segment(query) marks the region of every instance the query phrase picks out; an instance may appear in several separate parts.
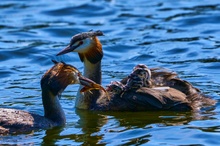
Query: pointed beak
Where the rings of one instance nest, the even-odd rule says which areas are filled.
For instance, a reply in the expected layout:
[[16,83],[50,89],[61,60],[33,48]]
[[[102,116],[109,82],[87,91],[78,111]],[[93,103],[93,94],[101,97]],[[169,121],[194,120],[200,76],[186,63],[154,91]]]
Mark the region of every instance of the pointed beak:
[[79,78],[80,84],[84,86],[80,91],[81,93],[84,92],[92,90],[101,90],[105,92],[107,96],[108,99],[110,99],[108,94],[106,90],[99,84],[98,84],[91,80],[85,77],[81,76],[79,76]]
[[84,86],[80,91],[80,93],[81,93],[92,90],[101,90],[105,92],[108,99],[110,102],[110,97],[107,91],[99,84],[98,84],[91,80],[82,76],[79,76],[79,78],[80,84]]
[[62,50],[57,54],[55,55],[57,56],[65,54],[73,51],[78,47],[79,47],[79,45],[73,46],[68,45],[67,47]]
[[87,78],[82,76],[79,77],[80,84],[84,86],[80,91],[80,92],[84,92],[96,89],[96,90],[104,88],[102,86]]

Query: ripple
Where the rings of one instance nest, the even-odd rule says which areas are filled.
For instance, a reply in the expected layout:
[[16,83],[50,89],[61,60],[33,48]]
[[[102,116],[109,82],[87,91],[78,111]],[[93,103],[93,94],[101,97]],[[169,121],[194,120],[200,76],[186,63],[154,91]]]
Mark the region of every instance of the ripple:
[[169,63],[174,64],[178,63],[182,64],[183,63],[187,63],[192,62],[190,63],[194,62],[207,63],[220,62],[220,59],[216,58],[207,58],[205,59],[201,59],[191,60],[177,61],[160,61],[158,62]]
[[138,44],[141,45],[147,45],[155,43],[168,42],[188,42],[192,41],[199,40],[199,37],[190,37],[188,38],[174,38],[163,40],[156,41],[152,42],[145,42]]
[[54,10],[46,11],[42,12],[45,14],[55,16],[53,15],[60,16],[69,16],[70,14],[74,14],[75,16],[86,17],[92,16],[95,17],[99,16],[103,16],[107,17],[106,16],[114,14],[114,11],[109,9],[108,10],[108,6],[102,7],[101,5],[91,4],[85,4],[78,6],[66,7]]
[[[147,1],[143,0],[135,1],[120,0],[122,1],[108,0],[65,1],[43,0],[35,1],[19,0],[1,1],[0,44],[0,88],[1,92],[0,103],[1,107],[22,109],[43,115],[41,96],[40,80],[45,71],[53,65],[51,58],[72,64],[82,71],[83,65],[75,52],[56,57],[57,53],[69,43],[71,37],[77,33],[92,30],[102,30],[106,35],[100,38],[103,45],[104,57],[102,62],[103,80],[104,86],[113,80],[119,80],[129,74],[135,65],[142,63],[152,67],[164,67],[177,72],[183,78],[214,98],[219,100],[220,79],[219,74],[220,62],[219,58],[220,52],[219,21],[220,5],[217,0],[187,1]],[[78,112],[74,107],[77,90],[78,86],[73,85],[67,88],[63,95],[61,102],[67,117],[67,125],[63,128],[36,131],[30,135],[24,134],[26,138],[20,136],[21,140],[15,139],[19,136],[7,136],[3,141],[1,136],[0,144],[11,144],[60,145],[64,144],[71,145],[149,145],[219,145],[216,135],[219,131],[219,103],[215,108],[205,112],[193,114],[189,113],[151,112],[129,113],[125,112],[121,113],[95,112],[84,111]]]
[[193,26],[207,24],[209,23],[214,24],[219,24],[219,21],[218,21],[220,18],[220,16],[211,16],[213,17],[207,16],[196,16],[198,17],[188,18],[183,21],[181,19],[180,26],[179,24],[180,28],[182,26],[186,27],[187,26]]

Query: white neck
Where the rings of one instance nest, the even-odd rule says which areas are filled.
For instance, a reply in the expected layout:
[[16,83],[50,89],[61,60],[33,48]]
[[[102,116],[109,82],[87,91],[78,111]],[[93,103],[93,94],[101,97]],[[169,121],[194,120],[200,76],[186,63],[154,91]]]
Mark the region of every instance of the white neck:
[[[91,108],[93,104],[95,104],[97,99],[100,95],[100,91],[96,90],[93,90],[92,93],[87,92],[83,93],[80,93],[80,89],[82,88],[80,85],[80,87],[77,94],[75,105],[76,108],[83,109],[89,109]],[[94,81],[99,84],[101,84],[101,61],[100,61],[95,64],[90,63],[86,58],[84,61],[84,76]]]

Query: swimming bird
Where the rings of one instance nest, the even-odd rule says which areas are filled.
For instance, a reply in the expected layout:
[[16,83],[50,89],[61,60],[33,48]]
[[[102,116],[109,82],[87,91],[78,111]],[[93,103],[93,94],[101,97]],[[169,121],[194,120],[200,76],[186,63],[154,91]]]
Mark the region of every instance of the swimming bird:
[[[70,84],[78,84],[85,85],[86,91],[90,90],[87,86],[88,84],[91,88],[91,90],[103,88],[94,82],[82,76],[78,70],[73,66],[60,62],[52,61],[56,64],[44,74],[41,80],[42,98],[43,105],[44,109],[44,116],[43,116],[25,111],[16,109],[0,108],[0,135],[6,134],[21,133],[27,132],[38,129],[45,129],[50,128],[56,126],[64,126],[66,122],[65,114],[61,106],[59,101],[61,94],[66,87]],[[81,93],[83,92],[85,91],[81,91]]]
[[[215,100],[214,100],[203,94],[202,94],[200,90],[194,87],[188,82],[179,78],[176,73],[159,68],[149,69],[146,65],[140,64],[135,66],[133,70],[130,75],[120,81],[113,81],[106,89],[109,94],[110,98],[108,99],[104,93],[100,91],[93,91],[92,94],[87,92],[84,94],[77,94],[77,96],[75,104],[76,108],[83,109],[93,110],[108,111],[139,111],[160,110],[183,111],[199,110],[201,108],[205,106],[210,106],[215,105]],[[101,72],[101,63],[103,55],[102,45],[97,36],[104,36],[103,32],[98,30],[99,31],[92,31],[80,33],[73,36],[68,46],[59,52],[57,56],[65,54],[71,52],[77,52],[81,61],[84,63],[84,76],[100,84],[102,79]]]

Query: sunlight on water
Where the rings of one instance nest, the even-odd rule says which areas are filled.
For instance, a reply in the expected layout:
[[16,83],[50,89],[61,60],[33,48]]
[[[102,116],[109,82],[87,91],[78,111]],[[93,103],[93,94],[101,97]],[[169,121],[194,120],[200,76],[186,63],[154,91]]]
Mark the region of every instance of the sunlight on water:
[[[107,0],[61,1],[47,0],[49,1],[3,0],[0,4],[0,33],[0,88],[1,92],[0,103],[1,107],[21,109],[43,115],[43,109],[41,98],[40,80],[45,71],[52,66],[51,58],[72,64],[83,72],[83,65],[80,61],[77,54],[72,53],[58,57],[54,56],[69,43],[71,36],[77,33],[92,30],[102,30],[106,36],[99,37],[103,45],[104,57],[102,63],[103,83],[104,87],[113,80],[119,80],[128,75],[134,66],[140,63],[145,64],[150,67],[161,67],[168,68],[178,73],[180,77],[190,82],[205,93],[210,95],[214,99],[219,100],[220,78],[219,74],[220,62],[220,31],[219,27],[220,11],[220,3],[216,0],[210,1],[206,0],[198,1],[182,0],[176,1],[171,0],[145,1]],[[37,145],[116,145],[201,145],[219,145],[220,127],[219,102],[214,109],[209,109],[200,113],[152,112],[124,113],[79,111],[74,108],[78,86],[74,85],[67,88],[62,95],[61,102],[67,117],[67,125],[62,128],[35,131],[27,134],[0,136],[0,144]]]

